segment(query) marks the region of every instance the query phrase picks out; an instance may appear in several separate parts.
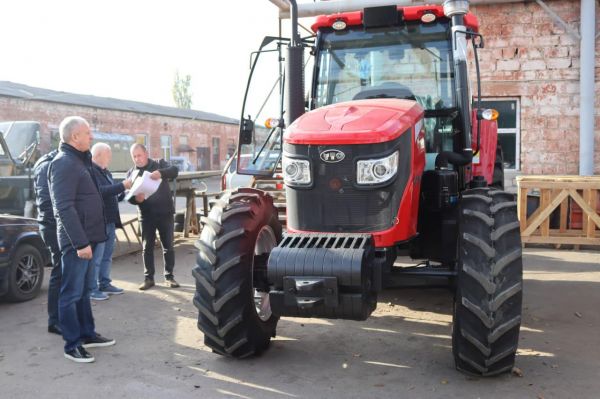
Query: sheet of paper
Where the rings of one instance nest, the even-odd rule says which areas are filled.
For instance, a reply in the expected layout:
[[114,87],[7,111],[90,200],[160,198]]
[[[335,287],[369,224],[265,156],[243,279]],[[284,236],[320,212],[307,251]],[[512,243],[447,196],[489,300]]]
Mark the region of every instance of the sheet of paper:
[[159,186],[163,179],[154,180],[150,178],[151,173],[144,171],[142,176],[138,177],[134,182],[126,197],[128,199],[139,194],[144,194],[146,199],[147,199],[156,192]]

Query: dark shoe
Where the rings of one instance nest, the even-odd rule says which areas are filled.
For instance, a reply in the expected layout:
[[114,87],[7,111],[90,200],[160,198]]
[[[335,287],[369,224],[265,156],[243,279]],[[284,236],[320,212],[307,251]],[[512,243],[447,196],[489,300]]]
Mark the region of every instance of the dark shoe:
[[143,291],[148,289],[154,286],[155,284],[154,280],[150,279],[145,279],[144,283],[141,284],[138,288],[138,289]]
[[90,363],[95,361],[95,358],[81,346],[79,346],[74,349],[68,352],[64,353],[65,358],[73,361],[79,363]]
[[113,339],[106,338],[97,333],[96,332],[96,337],[92,338],[87,338],[83,340],[83,344],[81,346],[84,348],[100,347],[104,347],[111,346],[116,344],[116,341]]
[[106,294],[111,295],[118,295],[123,294],[124,290],[120,288],[116,287],[111,284],[101,288],[100,291]]
[[107,300],[109,299],[109,295],[106,293],[102,292],[98,290],[94,290],[90,292],[90,299],[96,301],[102,301]]
[[178,283],[173,279],[175,278],[167,278],[165,281],[165,286],[169,288],[176,288],[180,287],[179,283]]
[[49,325],[48,328],[48,332],[51,333],[55,334],[60,335],[62,336],[62,332],[61,328],[57,325]]

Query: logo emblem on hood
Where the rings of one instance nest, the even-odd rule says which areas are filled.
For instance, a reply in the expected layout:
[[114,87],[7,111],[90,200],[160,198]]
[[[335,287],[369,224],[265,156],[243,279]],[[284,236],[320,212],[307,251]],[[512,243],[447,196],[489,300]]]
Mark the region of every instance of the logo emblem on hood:
[[334,163],[342,161],[345,157],[345,155],[342,151],[335,149],[328,149],[330,150],[325,150],[320,153],[320,157],[322,161],[329,163]]

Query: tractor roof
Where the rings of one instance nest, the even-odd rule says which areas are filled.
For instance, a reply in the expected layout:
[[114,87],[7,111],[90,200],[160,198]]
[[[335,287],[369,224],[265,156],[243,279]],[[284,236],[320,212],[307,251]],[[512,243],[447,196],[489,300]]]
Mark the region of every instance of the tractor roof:
[[[316,33],[319,28],[332,27],[333,23],[341,20],[345,22],[347,26],[358,26],[363,24],[363,11],[358,11],[332,14],[328,15],[323,15],[316,17],[316,21],[310,28]],[[432,13],[438,18],[447,18],[444,14],[442,5],[424,5],[422,6],[417,6],[397,7],[398,11],[402,12],[402,18],[406,21],[420,20],[423,14],[427,12]],[[478,30],[478,21],[475,15],[467,13],[464,18],[465,24],[467,27],[473,29],[476,33]]]

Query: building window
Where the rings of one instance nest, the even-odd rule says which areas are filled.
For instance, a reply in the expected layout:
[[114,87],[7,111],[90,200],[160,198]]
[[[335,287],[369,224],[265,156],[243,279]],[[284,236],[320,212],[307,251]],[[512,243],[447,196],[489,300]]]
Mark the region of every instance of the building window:
[[498,125],[498,143],[502,146],[504,161],[504,169],[520,170],[520,107],[519,100],[515,98],[486,98],[482,103],[482,108],[490,108],[495,109],[499,112]]
[[227,159],[229,159],[235,153],[236,149],[235,141],[233,139],[229,139],[229,141],[227,145]]
[[221,168],[220,161],[220,138],[218,137],[213,137],[212,140],[212,161],[213,169],[219,169]]
[[171,152],[172,148],[171,143],[171,136],[163,135],[160,136],[161,148],[161,152],[162,158],[163,158],[168,161],[171,157]]
[[140,133],[135,135],[135,143],[144,145],[146,148],[148,152],[149,150],[148,135],[144,133]]
[[180,145],[188,145],[188,136],[184,135],[180,135],[182,136],[179,136],[179,141]]

